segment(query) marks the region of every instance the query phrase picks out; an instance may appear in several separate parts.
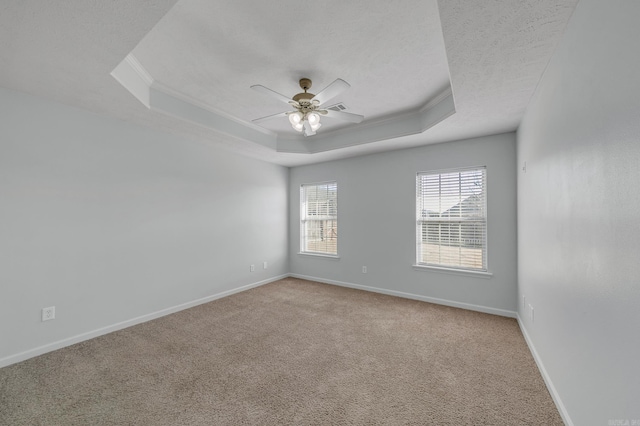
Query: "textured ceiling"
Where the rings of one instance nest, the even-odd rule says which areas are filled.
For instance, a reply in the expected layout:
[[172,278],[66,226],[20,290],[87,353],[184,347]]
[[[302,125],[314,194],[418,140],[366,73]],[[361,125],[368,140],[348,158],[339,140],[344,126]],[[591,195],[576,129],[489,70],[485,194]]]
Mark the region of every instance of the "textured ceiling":
[[[282,0],[260,1],[149,0],[144,2],[89,0],[45,2],[37,0],[6,0],[0,3],[0,85],[121,119],[145,125],[275,163],[291,166],[369,153],[515,130],[578,0],[441,0],[404,0],[295,2]],[[372,143],[342,144],[314,154],[282,153],[244,137],[229,136],[213,126],[205,126],[147,108],[113,78],[110,73],[130,54],[136,58],[156,85],[250,126],[250,120],[285,110],[287,106],[248,89],[259,83],[288,96],[298,92],[297,79],[307,76],[313,80],[315,93],[337,78],[344,78],[353,87],[333,101],[343,101],[351,112],[365,115],[364,128],[371,133],[383,128],[366,127],[368,122],[386,123],[385,119],[420,108],[451,85],[456,113],[423,132],[380,139],[371,138]],[[327,118],[317,136],[318,145],[332,143],[320,133],[342,125]],[[286,121],[264,124],[275,135],[292,132]]]
[[[149,32],[132,53],[156,82],[206,104],[217,110],[247,121],[290,109],[285,105],[250,89],[250,85],[261,84],[290,97],[301,91],[297,81],[304,76],[313,80],[312,93],[317,93],[337,78],[345,79],[353,87],[329,103],[343,102],[351,112],[363,115],[369,120],[421,107],[449,86],[449,75],[436,1],[418,0],[353,1],[333,0],[309,2],[237,0],[225,2],[212,2],[208,0],[192,0],[180,2]],[[268,129],[297,135],[284,117],[261,124]],[[323,131],[344,123],[338,120],[325,119]]]

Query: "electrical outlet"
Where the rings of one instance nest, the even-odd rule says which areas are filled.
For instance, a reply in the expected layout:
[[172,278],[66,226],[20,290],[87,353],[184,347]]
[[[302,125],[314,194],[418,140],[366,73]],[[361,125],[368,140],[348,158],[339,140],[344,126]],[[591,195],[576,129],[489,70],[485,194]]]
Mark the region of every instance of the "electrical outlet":
[[268,265],[267,261],[264,261],[263,264],[263,269],[267,269]]
[[530,313],[530,317],[532,322],[534,322],[534,307],[530,304],[529,303]]
[[255,265],[251,264],[253,265],[250,265],[250,272],[254,272],[255,270]]
[[52,307],[43,308],[42,311],[42,321],[46,321],[55,319],[55,306],[50,306]]
[[363,266],[362,269],[362,273],[367,273],[367,266]]

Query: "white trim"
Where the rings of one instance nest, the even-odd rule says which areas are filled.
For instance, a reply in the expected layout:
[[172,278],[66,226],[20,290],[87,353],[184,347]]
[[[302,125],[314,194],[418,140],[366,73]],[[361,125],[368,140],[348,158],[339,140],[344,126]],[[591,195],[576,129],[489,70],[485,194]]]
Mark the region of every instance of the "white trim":
[[180,311],[213,301],[221,298],[282,279],[287,278],[289,274],[284,274],[264,280],[225,291],[170,307],[111,325],[63,339],[52,343],[47,344],[16,354],[5,357],[0,359],[0,368],[40,355],[116,331],[165,316]]
[[125,58],[125,60],[132,70],[150,87],[154,84],[154,79],[131,52]]
[[336,255],[326,254],[322,253],[306,252],[298,252],[297,254],[299,255],[316,257],[327,258],[337,260],[341,259],[340,258],[340,256]]
[[[422,268],[444,273],[449,273],[487,278],[491,278],[494,275],[488,270],[489,260],[489,241],[488,218],[488,174],[486,165],[480,165],[478,166],[473,166],[425,171],[420,171],[416,173],[416,198],[415,202],[416,210],[416,238],[415,255],[416,263],[412,265],[415,270]],[[483,269],[479,270],[474,270],[461,267],[454,267],[437,264],[432,264],[420,263],[421,251],[424,250],[423,244],[424,230],[423,225],[431,223],[440,224],[445,223],[436,219],[430,220],[424,217],[424,205],[420,206],[420,201],[426,197],[423,192],[424,186],[424,182],[421,177],[424,176],[439,176],[441,180],[443,174],[451,174],[456,173],[462,179],[461,174],[467,172],[478,172],[482,172],[482,178],[483,184],[481,192],[483,196],[484,206],[484,214],[481,220],[475,219],[470,223],[475,223],[479,222],[484,224],[484,237],[482,242],[483,264]],[[441,199],[441,194],[437,196]]]
[[[397,115],[391,115],[364,122],[354,126],[349,126],[319,133],[312,141],[300,141],[308,144],[311,154],[351,147],[423,133],[434,126],[457,112],[452,100],[448,105],[445,101],[453,97],[447,97],[440,102],[423,111],[414,111],[404,112]],[[442,105],[442,109],[449,106],[445,111],[433,110]]]
[[537,352],[530,337],[529,336],[518,313],[516,319],[526,342],[535,361],[542,376],[548,390],[566,426],[573,426],[574,424],[571,419],[568,412],[561,399],[560,396],[552,382],[551,378],[547,372],[542,361]]
[[150,109],[150,86],[154,79],[143,69],[135,57],[130,54],[113,69],[110,75],[127,90],[146,107]]
[[254,123],[245,121],[212,106],[191,96],[174,89],[158,81],[154,81],[152,87],[153,89],[166,95],[172,97],[213,114],[253,129],[265,134],[275,137],[276,133]]
[[422,301],[442,305],[480,312],[507,317],[516,319],[517,313],[513,311],[466,303],[420,295],[392,290],[355,284],[298,274],[288,274],[291,277],[328,284],[351,288],[378,293],[404,298]]
[[487,165],[475,165],[473,166],[466,166],[449,168],[441,169],[434,169],[432,170],[418,171],[415,176],[421,175],[428,174],[442,174],[455,173],[469,171],[475,171],[480,169],[487,170]]
[[312,182],[302,183],[299,185],[300,187],[301,188],[305,186],[317,186],[322,185],[337,184],[338,183],[336,179],[332,180],[322,181],[316,182]]
[[[170,115],[175,118],[196,124],[231,137],[265,146],[277,152],[300,154],[312,154],[335,150],[422,133],[449,117],[455,113],[455,99],[450,85],[443,90],[418,109],[408,112],[368,120],[358,125],[323,132],[311,140],[301,136],[291,137],[285,132],[275,132],[254,123],[229,114],[203,101],[190,96],[154,79],[134,55],[130,52],[121,63],[111,74],[122,86],[130,92],[147,107]],[[166,109],[152,104],[152,92],[181,103],[181,107]],[[198,110],[196,115],[200,116],[200,111],[206,111],[210,116],[207,120],[194,119],[194,108]],[[139,86],[144,84],[144,90]],[[235,124],[230,127],[229,122]],[[270,143],[265,144],[264,139]]]
[[[385,289],[297,274],[288,273],[243,286],[170,307],[161,310],[67,338],[5,357],[0,359],[0,368],[37,356],[103,335],[155,319],[253,288],[289,277],[297,278],[334,285],[416,300],[507,317],[517,318],[526,340],[542,373],[545,382],[564,419],[569,418],[542,365],[526,333],[516,312],[506,310],[425,296]],[[339,259],[332,256],[318,256],[322,257]],[[564,421],[569,425],[574,426],[571,422]]]
[[267,148],[275,150],[277,142],[275,134],[271,135],[263,132],[263,131],[227,118],[221,115],[212,112],[159,90],[154,85],[149,89],[150,95],[150,108],[154,111],[169,115],[175,118],[186,121],[211,130],[227,137],[250,142],[261,145]]
[[431,271],[450,274],[455,274],[459,275],[472,276],[489,279],[489,278],[493,277],[493,273],[486,271],[477,271],[461,269],[450,268],[425,265],[415,264],[411,266],[416,270],[423,271]]
[[448,87],[428,101],[428,102],[419,109],[419,112],[423,113],[433,108],[441,102],[448,98],[453,96],[452,87],[449,85]]
[[217,109],[208,104],[170,87],[154,79],[150,74],[133,54],[129,53],[124,60],[145,84],[151,89],[161,92],[166,95],[177,99],[199,108],[237,123],[275,137],[275,133],[253,123],[247,122],[225,112]]
[[[307,251],[308,245],[306,242],[306,228],[308,222],[327,221],[333,221],[338,222],[338,180],[330,180],[328,181],[309,183],[304,183],[300,184],[300,193],[299,204],[300,212],[299,221],[300,227],[299,244],[300,250],[297,254],[338,259],[340,258],[337,252],[338,246],[337,234],[336,237],[336,253]],[[309,203],[309,199],[307,190],[314,187],[317,193],[320,186],[327,186],[327,193],[330,187],[335,187],[336,194],[335,203],[335,217],[329,214],[331,210],[328,208],[326,216],[316,217],[308,220],[308,214],[307,207]]]

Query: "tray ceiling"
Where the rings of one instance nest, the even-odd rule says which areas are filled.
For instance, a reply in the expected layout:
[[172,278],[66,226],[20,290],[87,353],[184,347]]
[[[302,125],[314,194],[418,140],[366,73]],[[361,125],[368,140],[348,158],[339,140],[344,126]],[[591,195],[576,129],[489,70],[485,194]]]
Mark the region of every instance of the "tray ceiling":
[[[0,72],[0,85],[214,144],[247,155],[289,166],[412,146],[515,130],[578,0],[554,1],[413,0],[292,2],[288,0],[260,1],[151,0],[139,5],[122,0],[107,3],[98,0],[45,3],[36,0],[8,1],[2,7],[0,36],[6,41],[0,49],[0,58],[5,65]],[[253,91],[250,85],[262,84],[289,97],[299,92],[298,79],[311,77],[315,94],[338,77],[350,82],[351,88],[328,103],[342,102],[350,112],[366,116],[361,124],[351,124],[324,117],[317,135],[306,138],[292,130],[285,117],[257,125],[251,120],[287,110],[287,105]]]

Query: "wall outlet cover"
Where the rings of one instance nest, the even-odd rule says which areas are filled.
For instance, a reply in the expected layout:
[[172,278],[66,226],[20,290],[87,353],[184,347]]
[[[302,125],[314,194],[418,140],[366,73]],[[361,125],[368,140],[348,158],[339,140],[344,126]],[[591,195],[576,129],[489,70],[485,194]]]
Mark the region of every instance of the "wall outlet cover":
[[55,305],[51,307],[43,308],[42,311],[42,321],[46,321],[55,319]]

